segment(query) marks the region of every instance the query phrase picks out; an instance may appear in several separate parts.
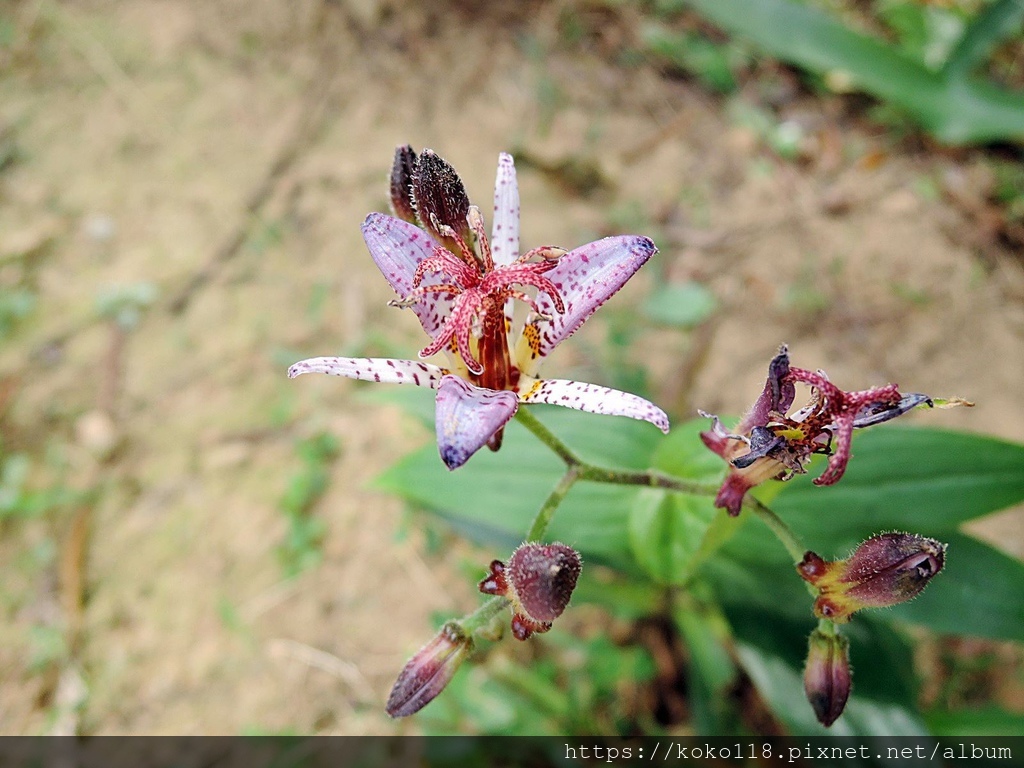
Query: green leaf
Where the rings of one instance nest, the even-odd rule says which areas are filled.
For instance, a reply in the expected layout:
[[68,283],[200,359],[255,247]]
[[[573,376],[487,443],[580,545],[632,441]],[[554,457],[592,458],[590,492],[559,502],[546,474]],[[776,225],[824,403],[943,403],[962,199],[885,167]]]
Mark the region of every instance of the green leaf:
[[1024,732],[1024,715],[1010,712],[997,707],[991,706],[978,709],[964,709],[952,711],[942,711],[934,710],[925,713],[925,719],[933,735],[952,737],[989,736],[1018,736]]
[[650,52],[665,60],[674,67],[697,78],[710,88],[723,93],[729,93],[736,89],[737,83],[733,73],[734,58],[727,46],[719,45],[692,33],[678,33],[656,23],[646,27],[642,33],[644,43]]
[[652,322],[679,328],[695,328],[709,318],[719,306],[713,293],[699,283],[688,282],[675,284],[669,283],[655,290],[642,305],[642,310],[645,317]]
[[691,572],[697,552],[711,523],[717,512],[710,498],[677,494],[655,489],[643,489],[635,498],[629,517],[630,544],[635,558],[648,575],[660,584],[682,584]]
[[886,427],[855,434],[852,459],[842,481],[830,487],[814,486],[812,480],[822,469],[813,465],[807,474],[787,483],[773,504],[774,510],[802,536],[809,547],[829,558],[841,548],[846,550],[875,533],[896,529],[941,538],[964,522],[1024,501],[1024,446],[984,436],[935,429]]
[[703,443],[700,437],[700,431],[708,428],[709,424],[708,419],[693,419],[682,424],[674,425],[671,433],[658,442],[652,457],[653,467],[682,479],[718,484],[723,477],[726,467],[722,459],[710,451]]
[[944,73],[948,78],[962,78],[978,67],[989,57],[1000,42],[1018,32],[1024,19],[1024,3],[1020,0],[997,0],[982,11],[972,22],[960,39],[945,64]]
[[1024,141],[1024,94],[1002,90],[987,82],[935,73],[882,41],[850,30],[823,11],[786,0],[686,0],[686,4],[725,30],[752,42],[770,55],[822,74],[835,85],[847,89],[858,89],[898,105],[913,115],[925,129],[944,142],[953,144],[1002,140]]
[[727,649],[733,645],[730,627],[722,614],[710,607],[687,607],[676,610],[672,616],[686,645],[690,686],[689,696],[697,733],[705,735],[722,735],[735,732],[737,723],[729,705],[729,689],[735,684],[738,669]]

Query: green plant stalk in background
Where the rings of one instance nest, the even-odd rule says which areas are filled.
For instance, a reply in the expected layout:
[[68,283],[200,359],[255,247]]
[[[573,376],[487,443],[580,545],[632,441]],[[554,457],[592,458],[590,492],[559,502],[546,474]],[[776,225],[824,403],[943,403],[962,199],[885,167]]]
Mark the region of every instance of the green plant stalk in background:
[[986,9],[970,24],[942,66],[936,72],[879,39],[853,31],[823,11],[786,0],[675,0],[664,4],[667,9],[688,6],[724,30],[751,43],[766,54],[823,75],[837,89],[862,91],[906,109],[931,135],[948,145],[1005,141],[1024,143],[1024,93],[1006,90],[976,75],[976,70],[1000,42],[1019,29],[1024,16],[1024,0],[998,0]]

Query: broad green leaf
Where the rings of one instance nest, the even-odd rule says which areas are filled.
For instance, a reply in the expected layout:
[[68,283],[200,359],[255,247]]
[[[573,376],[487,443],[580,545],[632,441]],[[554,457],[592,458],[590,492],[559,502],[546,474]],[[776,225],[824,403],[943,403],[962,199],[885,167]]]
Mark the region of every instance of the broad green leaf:
[[726,46],[717,44],[695,34],[682,34],[668,29],[662,25],[652,24],[644,28],[642,32],[643,41],[649,51],[662,58],[676,68],[694,76],[710,88],[725,93],[735,91],[737,84],[733,72],[734,59],[739,58]]
[[[825,75],[827,80],[844,89],[858,89],[894,103],[908,111],[931,133],[943,141],[954,144],[1000,140],[1024,141],[1024,94],[1002,90],[987,82],[963,77],[949,77],[933,72],[881,40],[852,31],[823,11],[787,0],[682,0],[685,4],[727,31],[753,43],[770,55]],[[963,56],[970,63],[976,55],[972,52]],[[967,41],[964,49],[974,49]]]
[[848,548],[877,532],[897,529],[939,538],[957,528],[961,523],[1024,501],[1024,446],[993,438],[945,430],[886,426],[854,435],[852,460],[841,482],[829,487],[813,486],[812,479],[821,473],[821,465],[812,466],[808,474],[789,481],[775,500],[772,508],[803,537],[811,550],[835,555],[837,547]]
[[629,523],[630,545],[637,562],[652,579],[661,584],[682,584],[692,571],[697,553],[712,521],[718,515],[710,498],[673,493],[647,488],[636,495],[630,512]]
[[933,735],[953,737],[988,736],[1020,736],[1024,731],[1024,715],[1013,713],[997,707],[991,706],[985,708],[948,711],[933,710],[925,713],[925,719]]
[[1024,3],[1019,0],[997,0],[979,13],[966,30],[951,53],[945,65],[945,75],[950,78],[964,77],[984,62],[991,54],[1001,41],[1020,31],[1022,20],[1024,20]]
[[686,329],[694,328],[709,318],[717,308],[717,302],[710,290],[696,282],[688,282],[677,284],[665,284],[655,290],[642,305],[642,312],[647,319],[653,322]]
[[851,665],[854,670],[854,687],[843,715],[828,730],[818,723],[804,695],[802,677],[808,635],[816,622],[790,622],[770,613],[728,610],[737,642],[737,653],[742,665],[767,703],[793,735],[868,736],[906,736],[927,734],[927,728],[911,708],[916,697],[910,648],[902,638],[884,625],[864,621],[852,630],[842,630],[851,640]]
[[723,477],[726,465],[722,459],[707,448],[700,439],[699,433],[709,428],[709,419],[694,419],[673,427],[672,432],[657,443],[652,458],[653,466],[667,473],[684,479],[717,484]]
[[728,691],[735,683],[738,670],[728,650],[732,645],[731,629],[723,615],[709,607],[685,606],[674,611],[673,618],[686,645],[690,686],[689,697],[697,733],[705,735],[723,735],[736,732],[735,711],[729,704]]
[[609,569],[597,569],[585,567],[572,596],[572,605],[587,603],[598,605],[616,617],[627,620],[634,620],[657,613],[663,608],[664,590],[646,579],[635,579],[625,578]]

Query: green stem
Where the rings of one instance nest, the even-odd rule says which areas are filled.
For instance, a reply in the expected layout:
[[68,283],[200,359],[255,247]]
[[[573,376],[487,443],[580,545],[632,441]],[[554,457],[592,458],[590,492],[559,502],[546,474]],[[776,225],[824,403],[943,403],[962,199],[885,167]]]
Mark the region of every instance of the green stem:
[[567,470],[539,510],[526,536],[526,541],[540,541],[544,535],[557,509],[571,488],[580,477],[579,467],[575,465],[569,465]]
[[582,460],[566,445],[525,408],[520,407],[517,412],[515,418],[521,423],[566,463],[570,467],[583,464]]
[[780,541],[795,562],[800,562],[807,550],[790,527],[769,508],[752,496],[747,495],[744,501],[744,507],[751,510],[772,532]]
[[617,470],[584,463],[579,466],[580,479],[593,482],[626,485],[639,485],[663,489],[700,496],[714,496],[718,489],[716,485],[689,481],[674,477],[655,470],[637,471]]
[[473,612],[461,618],[458,623],[467,635],[472,635],[477,631],[486,627],[496,615],[500,613],[510,602],[504,597],[496,596],[485,602]]

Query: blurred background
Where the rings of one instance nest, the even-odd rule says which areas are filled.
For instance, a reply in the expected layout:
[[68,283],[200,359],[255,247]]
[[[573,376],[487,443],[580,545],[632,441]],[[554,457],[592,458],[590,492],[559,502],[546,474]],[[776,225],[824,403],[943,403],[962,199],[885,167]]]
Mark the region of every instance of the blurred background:
[[[432,618],[471,610],[481,556],[437,525],[425,526],[371,483],[396,457],[431,440],[429,432],[362,384],[328,377],[285,378],[291,361],[326,354],[410,357],[425,343],[414,316],[385,306],[393,295],[366,253],[358,228],[368,211],[387,211],[387,176],[396,143],[432,148],[456,166],[488,220],[498,152],[515,153],[522,197],[522,244],[574,246],[611,233],[649,234],[661,253],[549,363],[548,374],[646,391],[679,422],[703,410],[739,414],[761,389],[766,364],[782,341],[789,344],[795,366],[824,369],[847,390],[896,381],[905,390],[969,398],[978,406],[908,419],[1019,440],[1024,430],[1024,96],[1024,53],[1018,7],[980,0],[821,0],[774,6],[778,29],[744,11],[744,3],[558,0],[509,3],[376,0],[6,0],[0,7],[0,489],[0,729],[5,733],[417,733],[418,723],[389,721],[382,704],[405,658],[432,636]],[[1020,650],[1003,643],[957,641],[954,648],[933,640],[917,663],[937,681],[921,695],[1023,707]],[[1016,556],[1024,556],[1024,516],[1019,508],[982,521],[973,532]]]

